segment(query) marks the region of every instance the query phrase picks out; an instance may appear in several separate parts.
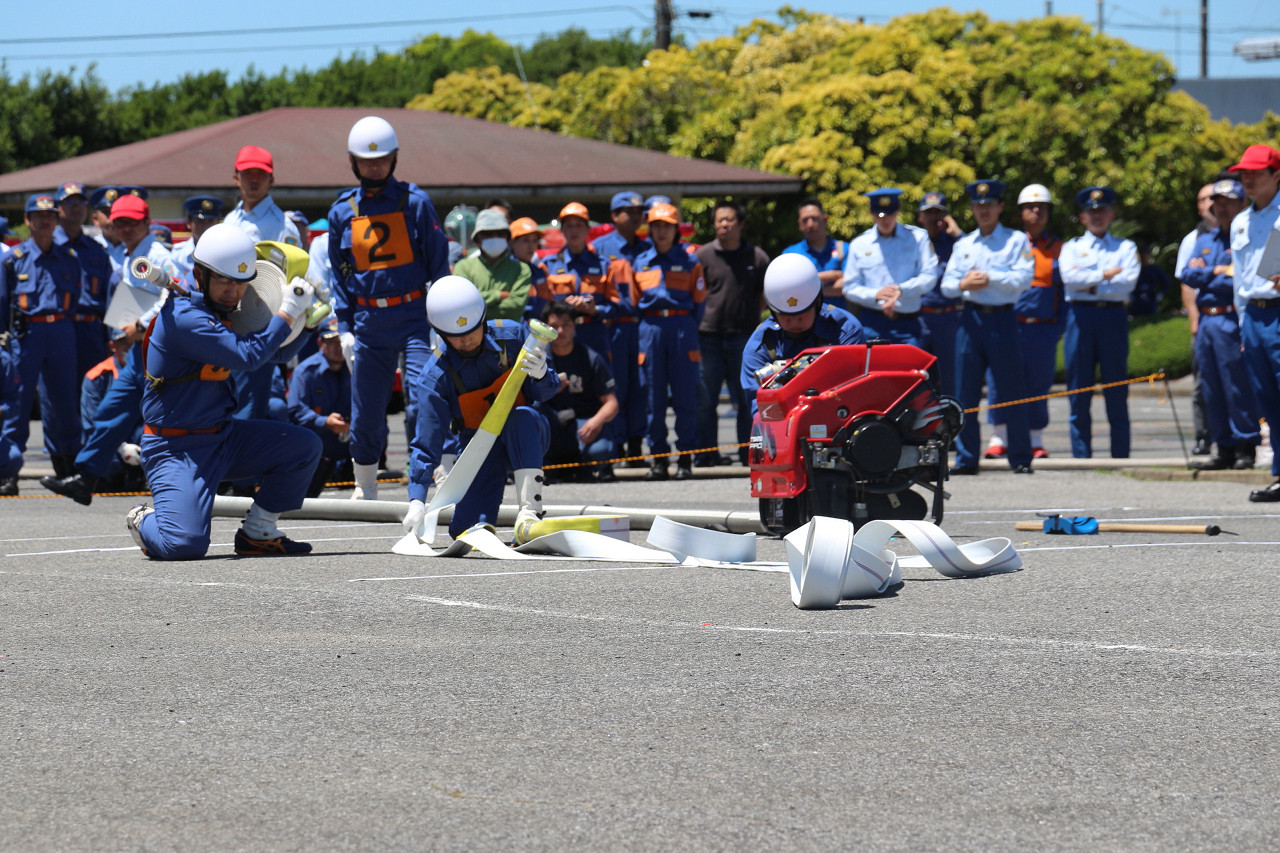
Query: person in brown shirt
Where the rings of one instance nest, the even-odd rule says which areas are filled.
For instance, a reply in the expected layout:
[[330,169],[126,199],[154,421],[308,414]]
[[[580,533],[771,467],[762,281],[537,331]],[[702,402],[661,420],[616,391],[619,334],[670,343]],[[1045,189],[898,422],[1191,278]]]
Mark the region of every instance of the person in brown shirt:
[[[713,217],[717,238],[697,250],[696,254],[703,267],[707,288],[706,309],[699,327],[702,381],[698,412],[697,445],[700,449],[718,446],[718,404],[721,386],[727,384],[731,402],[737,413],[737,441],[743,445],[735,455],[745,466],[752,419],[750,402],[745,398],[740,380],[743,351],[750,336],[759,324],[763,309],[763,280],[770,258],[763,250],[746,242],[743,237],[746,215],[744,205],[735,201],[720,201],[714,210]],[[719,451],[711,451],[698,455],[694,464],[700,468],[720,463]]]

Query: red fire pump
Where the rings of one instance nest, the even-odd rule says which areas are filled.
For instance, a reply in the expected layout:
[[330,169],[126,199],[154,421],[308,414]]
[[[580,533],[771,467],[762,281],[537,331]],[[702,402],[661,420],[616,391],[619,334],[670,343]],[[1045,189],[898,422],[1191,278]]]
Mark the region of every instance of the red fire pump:
[[[931,511],[933,523],[942,522],[950,442],[959,434],[965,416],[957,400],[939,395],[928,371],[937,359],[909,345],[874,344],[806,349],[764,382],[757,395],[758,414],[754,422],[749,452],[752,497],[759,498],[762,524],[782,536],[818,515],[848,519],[857,527],[872,519],[924,519]],[[932,510],[923,494],[911,488],[917,485],[933,493]]]

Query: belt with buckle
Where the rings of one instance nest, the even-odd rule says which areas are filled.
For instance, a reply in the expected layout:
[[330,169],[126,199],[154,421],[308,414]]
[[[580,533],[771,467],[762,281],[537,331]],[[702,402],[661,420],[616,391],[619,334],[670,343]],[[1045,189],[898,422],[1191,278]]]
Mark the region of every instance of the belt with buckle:
[[1012,310],[1013,304],[991,305],[970,302],[965,304],[965,310],[972,310],[987,314],[1001,313]]
[[1081,307],[1104,308],[1124,307],[1123,301],[1105,300],[1074,300],[1067,303],[1074,307]]
[[103,315],[93,314],[73,314],[72,318],[74,322],[100,322],[104,319]]
[[1024,324],[1049,324],[1057,322],[1056,318],[1041,318],[1017,316],[1015,318],[1017,322]]
[[32,315],[27,317],[26,320],[33,323],[53,323],[65,319],[68,315],[64,313],[54,313],[56,314]]
[[1259,308],[1270,308],[1280,305],[1280,298],[1274,298],[1268,299],[1257,298],[1253,299],[1248,299],[1248,305]]
[[1232,305],[1224,306],[1208,306],[1199,308],[1199,313],[1206,316],[1217,316],[1225,314],[1235,313],[1236,308]]
[[958,304],[951,306],[937,308],[924,306],[920,307],[920,313],[931,315],[943,315],[953,313],[961,310],[962,306]]
[[643,313],[645,317],[662,317],[685,316],[689,315],[693,312],[685,309],[661,309],[659,310],[647,310]]
[[414,301],[424,296],[422,288],[414,291],[390,297],[376,298],[356,297],[356,304],[362,307],[371,307],[384,308],[396,306]]
[[192,435],[218,434],[225,427],[225,423],[210,429],[185,429],[164,427],[148,424],[144,426],[144,434],[153,436],[164,437],[182,437]]
[[613,322],[620,324],[631,323],[636,322],[637,318],[631,315],[624,315],[614,318]]

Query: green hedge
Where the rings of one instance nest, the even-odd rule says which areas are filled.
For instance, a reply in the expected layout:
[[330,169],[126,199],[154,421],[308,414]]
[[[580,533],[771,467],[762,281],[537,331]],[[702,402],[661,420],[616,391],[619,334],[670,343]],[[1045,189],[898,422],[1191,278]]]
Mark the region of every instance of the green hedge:
[[[1163,368],[1171,379],[1191,373],[1191,340],[1188,317],[1180,315],[1157,315],[1130,318],[1130,345],[1128,369],[1128,377],[1133,378],[1149,375]],[[1065,382],[1063,353],[1061,343],[1058,350],[1055,382]]]

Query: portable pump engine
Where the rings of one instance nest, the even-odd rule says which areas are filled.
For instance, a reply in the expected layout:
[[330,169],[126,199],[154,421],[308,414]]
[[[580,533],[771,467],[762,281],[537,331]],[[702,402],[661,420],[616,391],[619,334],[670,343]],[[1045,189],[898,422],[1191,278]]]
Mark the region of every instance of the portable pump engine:
[[[928,372],[937,359],[914,346],[874,343],[867,345],[821,347],[804,350],[764,381],[757,395],[758,413],[754,421],[749,452],[752,496],[760,500],[760,520],[770,531],[783,536],[818,515],[848,519],[857,527],[872,519],[922,519],[931,514],[933,523],[942,522],[949,447],[963,425],[963,410],[956,400],[940,395]],[[932,509],[923,494],[911,488],[918,485],[932,492]]]

